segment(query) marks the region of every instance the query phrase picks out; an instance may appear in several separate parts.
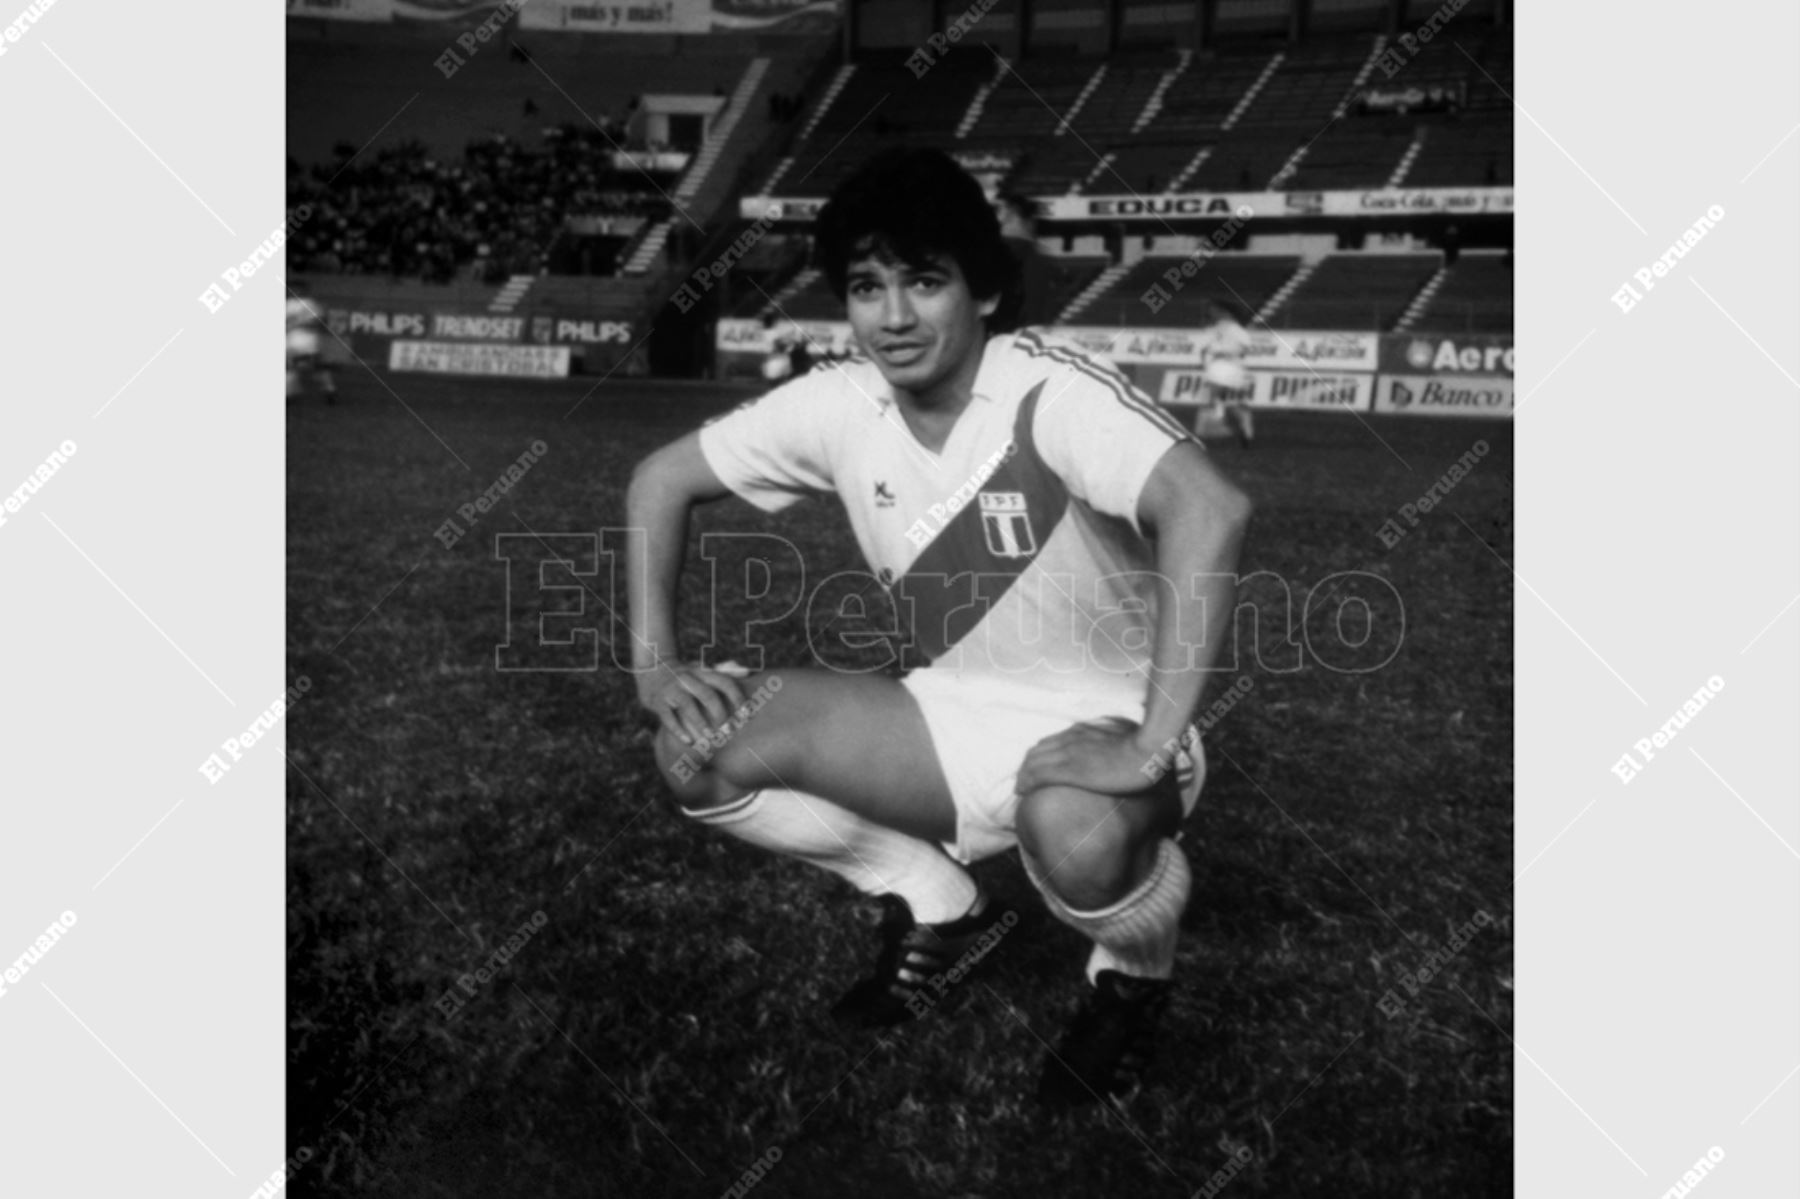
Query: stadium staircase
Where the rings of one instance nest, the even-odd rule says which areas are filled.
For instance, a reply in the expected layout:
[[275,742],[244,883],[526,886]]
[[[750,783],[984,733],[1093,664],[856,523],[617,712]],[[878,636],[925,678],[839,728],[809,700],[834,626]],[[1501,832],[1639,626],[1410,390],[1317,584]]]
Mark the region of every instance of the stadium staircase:
[[1276,52],[1261,72],[1221,122],[1220,127],[1222,132],[1231,130],[1255,101],[1258,96],[1268,85],[1286,58],[1285,52]]
[[1171,192],[1178,192],[1201,168],[1214,151],[1212,146],[1203,146],[1195,154],[1170,181],[1167,190]]
[[1273,305],[1264,309],[1263,319],[1276,327],[1309,329],[1350,329],[1387,332],[1403,316],[1410,304],[1442,263],[1436,253],[1357,251],[1328,254],[1316,260],[1314,267],[1278,310]]
[[1121,263],[1107,267],[1098,275],[1063,308],[1057,319],[1058,323],[1068,323],[1077,319],[1080,314],[1130,272],[1132,266]]
[[979,120],[990,96],[999,87],[1011,70],[1010,61],[1002,55],[996,54],[996,71],[994,77],[978,89],[955,129],[954,136],[959,140],[964,139]]
[[657,263],[663,253],[674,223],[671,219],[658,222],[649,228],[633,250],[622,271],[626,276],[643,276]]
[[1377,35],[1372,43],[1370,52],[1364,61],[1331,114],[1333,122],[1348,115],[1351,102],[1363,87],[1378,64],[1387,44],[1386,35]]
[[1433,299],[1441,289],[1447,277],[1449,268],[1441,264],[1407,306],[1395,325],[1395,332],[1405,332],[1411,330],[1416,322],[1430,306]]
[[823,273],[816,267],[808,267],[797,272],[789,282],[771,297],[764,311],[783,312],[792,301],[820,281]]
[[1503,250],[1475,249],[1463,251],[1456,264],[1443,267],[1432,279],[1437,285],[1427,297],[1421,289],[1421,303],[1407,308],[1408,318],[1398,331],[1439,332],[1509,332],[1514,323],[1511,267]]
[[812,134],[857,70],[856,64],[845,64],[838,69],[809,118],[802,127],[796,140],[796,144],[804,143]]
[[1103,82],[1108,72],[1108,64],[1103,62],[1090,78],[1067,111],[1060,119],[1054,130],[1053,136],[1063,136],[1072,126],[1072,122]]
[[1348,112],[1350,102],[1367,82],[1385,50],[1387,45],[1386,35],[1378,35],[1374,40],[1370,53],[1332,114],[1334,120],[1344,117]]
[[516,274],[509,277],[496,293],[488,306],[488,311],[497,314],[505,314],[513,312],[524,299],[536,281],[537,276]]
[[1085,190],[1107,175],[1117,158],[1117,154],[1111,151],[1104,153],[1085,177],[1072,189],[1070,194],[1076,194]]
[[[732,134],[755,101],[771,65],[771,59],[760,57],[751,61],[674,193],[672,202],[682,219],[693,221],[689,206],[703,213],[711,209],[719,197],[706,194],[706,186],[731,145]],[[670,218],[652,225],[630,253],[622,272],[628,276],[644,276],[660,261],[676,219]],[[735,162],[728,161],[718,177],[728,175]],[[740,147],[734,157],[739,160],[748,153],[749,147]]]
[[1300,163],[1313,143],[1309,142],[1297,147],[1267,183],[1267,190],[1274,191],[1283,190],[1299,169]]
[[771,65],[770,58],[760,57],[752,61],[732,94],[726,110],[707,137],[674,193],[676,201],[690,201],[696,198],[725,149],[734,131],[753,100]]
[[[1386,36],[1377,36],[1359,69],[1342,94],[1331,113],[1331,124],[1348,115],[1350,104],[1377,65],[1386,45]],[[1316,135],[1297,148],[1277,171],[1268,184],[1268,189],[1276,191],[1287,189],[1300,169],[1302,162],[1320,138]]]
[[1313,259],[1309,261],[1303,261],[1297,269],[1269,298],[1256,314],[1256,322],[1269,326],[1273,319],[1292,296],[1317,270],[1321,259]]
[[[856,72],[857,64],[845,64],[838,67],[791,144],[796,147],[804,144],[827,113]],[[795,164],[796,156],[791,152],[782,156],[762,186],[762,194],[774,195],[780,182]]]
[[780,158],[775,168],[764,184],[762,191],[766,196],[776,194],[776,189],[782,178],[792,167],[795,161],[795,155],[785,155]]
[[1178,49],[1178,62],[1163,75],[1146,101],[1144,108],[1133,123],[1131,130],[1134,134],[1140,132],[1151,122],[1164,106],[1166,94],[1175,82],[1190,66],[1194,57],[1192,49]]
[[1423,151],[1428,135],[1428,126],[1420,126],[1415,132],[1401,159],[1386,181],[1386,187],[1395,188],[1402,186],[1407,176]]
[[1191,257],[1167,254],[1145,257],[1102,273],[1111,285],[1090,298],[1085,292],[1079,314],[1088,324],[1113,324],[1131,327],[1179,328],[1194,329],[1208,323],[1211,300],[1231,300],[1250,313],[1260,312],[1277,290],[1295,274],[1302,260],[1295,254],[1225,253],[1208,258],[1200,272],[1169,291],[1163,303],[1152,310],[1142,298]]

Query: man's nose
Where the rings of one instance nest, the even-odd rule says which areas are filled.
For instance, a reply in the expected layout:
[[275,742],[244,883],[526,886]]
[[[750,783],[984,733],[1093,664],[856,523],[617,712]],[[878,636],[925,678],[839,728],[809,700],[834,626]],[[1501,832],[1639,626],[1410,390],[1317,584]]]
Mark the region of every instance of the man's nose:
[[889,329],[904,329],[914,324],[915,314],[904,287],[892,287],[887,290],[882,315],[883,327]]

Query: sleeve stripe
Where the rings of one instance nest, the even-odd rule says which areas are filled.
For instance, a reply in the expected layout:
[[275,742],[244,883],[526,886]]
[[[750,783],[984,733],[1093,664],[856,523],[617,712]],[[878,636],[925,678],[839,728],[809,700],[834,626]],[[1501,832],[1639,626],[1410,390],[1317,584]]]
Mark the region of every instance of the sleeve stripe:
[[1047,346],[1031,331],[1020,335],[1020,341],[1031,341],[1023,347],[1028,356],[1045,358],[1077,370],[1106,385],[1125,408],[1137,413],[1177,441],[1187,440],[1190,434],[1164,410],[1146,398],[1141,399],[1131,384],[1115,371],[1109,375],[1096,363],[1067,349]]
[[1124,406],[1143,415],[1162,430],[1180,439],[1186,439],[1189,433],[1163,409],[1147,398],[1139,398],[1140,393],[1114,368],[1109,368],[1067,348],[1047,346],[1032,330],[1021,336],[1029,337],[1034,344],[1026,347],[1027,355],[1046,358],[1074,368],[1107,385]]

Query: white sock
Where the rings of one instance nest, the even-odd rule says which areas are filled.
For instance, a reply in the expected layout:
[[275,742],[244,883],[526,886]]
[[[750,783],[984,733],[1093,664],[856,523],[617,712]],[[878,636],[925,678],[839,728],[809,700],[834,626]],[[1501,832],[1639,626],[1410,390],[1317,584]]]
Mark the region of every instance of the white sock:
[[949,922],[973,911],[980,892],[970,875],[935,844],[883,826],[819,797],[784,789],[767,788],[713,809],[684,810],[690,818],[751,844],[797,858],[835,873],[866,894],[894,893],[906,900],[917,922],[931,924]]
[[1172,975],[1180,921],[1191,886],[1191,870],[1184,854],[1171,839],[1162,840],[1149,876],[1127,896],[1110,906],[1094,911],[1077,911],[1067,906],[1046,881],[1042,870],[1021,847],[1020,855],[1027,873],[1055,917],[1093,939],[1095,945],[1087,965],[1087,978],[1093,983],[1101,970],[1111,969],[1135,977],[1167,979]]

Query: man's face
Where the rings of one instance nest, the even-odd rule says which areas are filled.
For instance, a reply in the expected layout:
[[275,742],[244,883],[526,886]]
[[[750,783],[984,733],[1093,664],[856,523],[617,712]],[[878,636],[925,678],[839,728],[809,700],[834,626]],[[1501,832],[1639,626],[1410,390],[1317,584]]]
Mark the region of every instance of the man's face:
[[959,266],[947,256],[934,256],[920,268],[872,254],[852,261],[847,272],[847,316],[858,342],[890,384],[918,396],[965,374],[971,383],[986,340],[982,320],[994,312],[999,297],[979,301],[971,293]]

